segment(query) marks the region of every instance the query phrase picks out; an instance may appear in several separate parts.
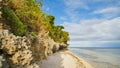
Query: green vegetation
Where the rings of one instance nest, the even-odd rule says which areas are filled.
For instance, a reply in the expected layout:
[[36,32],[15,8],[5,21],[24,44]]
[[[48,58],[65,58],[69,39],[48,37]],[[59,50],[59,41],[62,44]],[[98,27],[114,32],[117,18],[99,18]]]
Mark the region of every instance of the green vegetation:
[[34,2],[34,0],[10,0],[8,4],[10,7],[11,5],[11,7],[14,11],[18,17],[19,17],[22,22],[28,25],[28,30],[31,31],[39,33],[39,31],[43,30],[44,28],[45,30],[45,24],[44,26],[45,23],[44,18],[45,20],[45,15],[40,9],[38,5],[42,3],[40,3],[36,2],[38,3]]
[[8,21],[10,21],[6,24],[10,25],[11,28],[13,33],[16,35],[21,35],[19,36],[25,35],[26,29],[26,25],[23,24],[15,14],[13,10],[9,9],[10,8],[3,7],[2,10],[3,13],[2,16],[3,17]]
[[54,17],[49,15],[49,16],[46,17],[47,20],[49,25],[50,25],[48,29],[49,29],[49,36],[55,40],[57,42],[63,43],[61,42],[63,42],[67,44],[68,39],[69,41],[68,33],[62,30],[63,29],[65,28],[62,26],[55,26],[54,24],[54,20],[55,18]]
[[40,33],[44,30],[45,31],[50,33],[48,35],[55,41],[60,43],[64,43],[67,44],[67,42],[69,39],[68,33],[62,30],[65,28],[62,26],[55,26],[54,23],[54,18],[55,20],[54,16],[48,15],[42,12],[42,10],[40,10],[40,8],[42,4],[41,2],[36,2],[33,0],[5,0],[3,6],[2,10],[3,14],[2,13],[3,18],[4,18],[8,21],[8,25],[10,25],[11,29],[11,30],[15,35],[19,35],[21,36],[26,34],[27,33],[28,33],[35,36],[36,33],[36,35]]

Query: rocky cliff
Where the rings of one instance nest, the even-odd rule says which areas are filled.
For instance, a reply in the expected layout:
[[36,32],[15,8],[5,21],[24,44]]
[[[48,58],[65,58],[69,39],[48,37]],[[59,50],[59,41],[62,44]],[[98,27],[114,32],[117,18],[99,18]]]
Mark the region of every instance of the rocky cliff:
[[[24,22],[28,22],[26,20],[28,17],[24,20],[20,18],[20,17],[15,10],[14,6],[18,8],[18,5],[14,5],[15,4],[20,1],[15,0],[0,0],[0,68],[39,68],[39,64],[38,66],[36,63],[44,59],[50,55],[51,55],[56,52],[62,49],[68,48],[67,47],[68,45],[65,36],[66,38],[67,37],[67,33],[63,31],[62,30],[60,26],[59,27],[54,26],[54,24],[50,25],[51,21],[53,22],[53,20],[47,21],[46,20],[47,24],[45,25],[46,24],[41,24],[41,21],[33,26],[30,27],[31,23],[21,23]],[[37,9],[39,11],[38,7],[33,7],[35,4],[34,0],[27,1],[33,4],[33,6],[32,7]],[[34,31],[36,30],[32,27],[37,27],[35,26],[40,25],[39,31]],[[55,30],[60,31],[62,32],[57,32],[64,35],[62,38],[62,35],[57,35]],[[24,30],[22,27],[26,24],[27,24],[27,28],[28,30]],[[47,26],[47,29],[49,26],[50,30],[45,30]],[[25,1],[26,4],[27,0],[21,0],[23,2]],[[9,2],[13,4],[12,5],[9,5]],[[51,19],[51,15],[48,19],[48,20]],[[21,35],[20,36],[19,31],[21,31]],[[19,4],[21,7],[21,5],[23,3]],[[2,7],[4,9],[1,9],[1,5]],[[18,9],[21,10],[25,10],[23,9]],[[30,20],[29,22],[31,22],[31,20],[30,18]],[[37,22],[36,20],[33,22]],[[29,9],[32,11],[34,10]],[[35,32],[36,34],[32,33]],[[30,31],[31,28],[32,31]],[[41,17],[40,19],[42,20]],[[13,3],[11,2],[13,1]],[[7,11],[8,9],[8,13]],[[33,19],[32,22],[34,19],[32,18]],[[42,22],[44,22],[43,20]],[[49,36],[51,35],[51,37]],[[65,40],[63,39],[65,38]],[[32,15],[32,12],[31,13]],[[51,31],[51,34],[50,33]],[[64,43],[63,41],[64,40]]]
[[50,39],[47,39],[35,37],[28,35],[30,36],[24,36],[22,37],[13,35],[9,30],[5,29],[3,29],[3,26],[1,22],[0,25],[1,23],[0,28],[0,56],[1,66],[4,68],[10,68],[8,67],[17,68],[26,68],[26,66],[34,65],[35,63],[36,62],[46,58],[48,56],[56,52],[62,48],[60,47],[63,47],[64,46],[65,48],[65,44],[53,42],[55,41],[49,38]]

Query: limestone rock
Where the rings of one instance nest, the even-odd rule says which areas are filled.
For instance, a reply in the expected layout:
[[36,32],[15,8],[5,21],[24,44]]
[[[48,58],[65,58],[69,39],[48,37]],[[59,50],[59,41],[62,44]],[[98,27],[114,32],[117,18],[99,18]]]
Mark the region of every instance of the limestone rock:
[[7,58],[9,59],[8,60],[10,63],[11,67],[15,67],[19,65],[22,65],[20,66],[25,65],[31,64],[30,63],[33,58],[32,57],[32,51],[30,51],[30,45],[31,47],[29,39],[25,38],[27,37],[22,37],[16,36],[12,34],[10,34],[8,30],[0,30],[0,49],[6,53],[8,53],[6,54],[11,56]]
[[[16,36],[9,32],[9,30],[3,29],[1,27],[0,32],[0,50],[2,51],[2,55],[3,54],[7,57],[3,57],[7,60],[2,64],[3,66],[1,67],[9,68],[9,67],[14,68],[39,68],[39,65],[36,64],[37,61],[40,61],[44,59],[48,56],[51,55],[56,52],[60,50],[61,49],[66,47],[66,45],[62,43],[58,43],[53,40],[54,39],[49,38],[48,39],[46,35],[46,38],[42,38],[35,36],[37,37],[29,36],[31,35],[20,37],[21,36]],[[5,67],[5,65],[4,64],[8,65],[9,66]]]

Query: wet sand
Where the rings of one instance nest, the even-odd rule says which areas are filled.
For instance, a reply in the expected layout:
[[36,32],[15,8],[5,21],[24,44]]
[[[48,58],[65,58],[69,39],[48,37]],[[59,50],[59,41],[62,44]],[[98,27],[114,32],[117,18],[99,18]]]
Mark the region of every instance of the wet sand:
[[80,58],[73,54],[68,50],[63,50],[65,51],[61,51],[54,54],[46,58],[46,59],[39,62],[38,63],[40,67],[41,68],[94,68],[84,60],[81,58]]

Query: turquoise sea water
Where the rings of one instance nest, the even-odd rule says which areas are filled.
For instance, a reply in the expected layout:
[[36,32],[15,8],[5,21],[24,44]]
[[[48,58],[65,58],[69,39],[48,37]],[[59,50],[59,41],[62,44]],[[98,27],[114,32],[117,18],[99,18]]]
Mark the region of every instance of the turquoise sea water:
[[75,54],[84,59],[94,67],[97,68],[120,68],[120,48],[98,48],[93,47],[89,48],[70,48],[71,51]]

